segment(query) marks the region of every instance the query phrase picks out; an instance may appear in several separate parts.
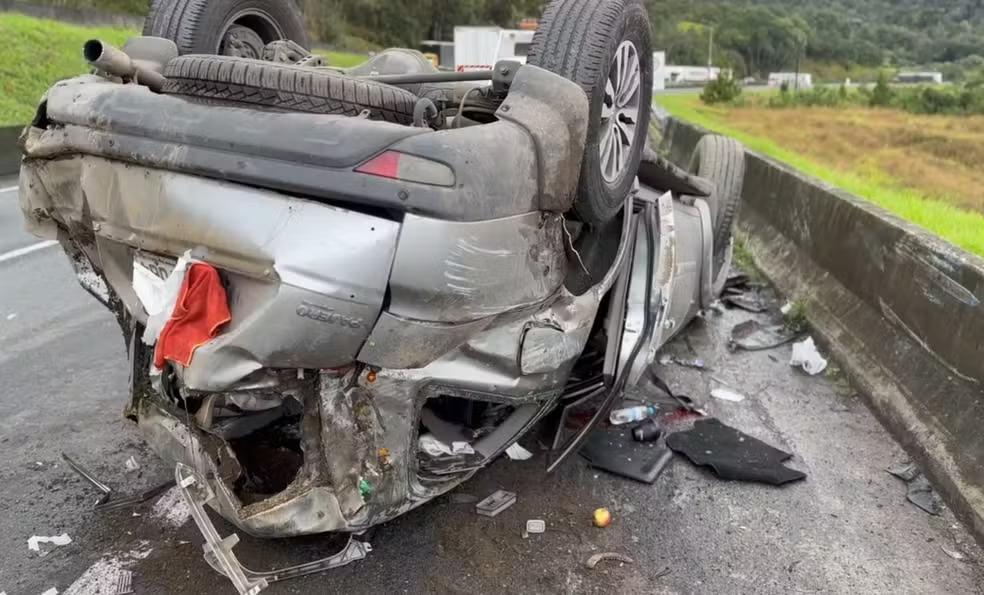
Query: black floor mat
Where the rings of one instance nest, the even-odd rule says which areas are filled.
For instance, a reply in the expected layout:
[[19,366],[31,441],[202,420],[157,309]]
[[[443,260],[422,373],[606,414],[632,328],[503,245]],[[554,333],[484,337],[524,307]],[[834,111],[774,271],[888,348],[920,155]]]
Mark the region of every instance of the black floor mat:
[[803,479],[807,476],[799,471],[785,467],[781,463],[793,456],[789,453],[782,451],[724,424],[715,417],[697,420],[691,430],[672,434],[667,439],[667,444],[671,449],[684,455],[697,465],[710,466],[721,479],[760,482],[778,486],[790,482]]

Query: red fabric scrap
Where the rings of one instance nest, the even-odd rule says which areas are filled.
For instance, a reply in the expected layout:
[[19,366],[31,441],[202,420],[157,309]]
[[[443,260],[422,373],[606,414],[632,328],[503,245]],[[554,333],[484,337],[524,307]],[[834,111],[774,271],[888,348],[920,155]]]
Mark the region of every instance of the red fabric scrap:
[[220,327],[231,319],[226,293],[217,270],[208,264],[200,263],[192,263],[186,272],[171,316],[162,329],[156,346],[154,362],[156,367],[163,368],[166,360],[188,366],[196,349],[216,336]]

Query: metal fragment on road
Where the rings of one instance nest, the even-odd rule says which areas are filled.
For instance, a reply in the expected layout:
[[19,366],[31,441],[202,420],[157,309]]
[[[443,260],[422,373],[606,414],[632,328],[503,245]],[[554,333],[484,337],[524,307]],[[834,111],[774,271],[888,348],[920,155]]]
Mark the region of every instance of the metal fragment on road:
[[955,560],[962,562],[966,560],[967,556],[963,553],[958,550],[951,548],[944,544],[941,544],[940,547],[943,552],[950,557]]
[[496,516],[517,502],[517,494],[503,490],[498,490],[477,504],[476,505],[476,513],[483,516],[494,517]]
[[730,334],[729,345],[736,349],[740,349],[748,351],[756,351],[772,349],[793,341],[798,336],[781,325],[764,326],[756,320],[749,320],[733,327]]
[[626,564],[630,564],[635,563],[633,559],[626,555],[615,552],[605,552],[603,553],[598,553],[591,556],[586,560],[585,565],[588,569],[594,569],[602,560],[614,560]]
[[66,454],[62,453],[62,457],[73,471],[103,494],[96,502],[93,509],[100,510],[109,510],[133,506],[140,504],[163,493],[173,486],[174,482],[170,480],[137,494],[114,499],[112,497],[112,489],[94,476],[85,468],[76,462]]
[[116,587],[115,595],[128,595],[134,593],[132,586],[132,572],[128,570],[120,570]]

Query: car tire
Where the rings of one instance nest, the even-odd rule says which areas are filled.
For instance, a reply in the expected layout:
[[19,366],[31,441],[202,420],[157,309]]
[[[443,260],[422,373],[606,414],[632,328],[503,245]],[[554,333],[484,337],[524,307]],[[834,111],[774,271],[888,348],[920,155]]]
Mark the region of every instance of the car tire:
[[368,109],[370,118],[405,124],[412,124],[416,96],[403,89],[369,80],[359,79],[326,69],[314,69],[286,64],[226,56],[204,55],[187,55],[177,57],[165,66],[162,93],[187,96],[209,101],[276,108],[288,111],[355,116]]
[[302,14],[293,0],[153,0],[143,28],[143,35],[167,38],[175,42],[180,54],[217,54],[260,58],[262,54],[262,45],[280,39],[289,39],[307,48],[309,44]]
[[[589,124],[574,209],[581,220],[594,226],[602,225],[618,213],[632,188],[646,142],[652,92],[652,55],[648,14],[641,0],[553,0],[545,8],[526,61],[567,78],[581,85],[589,99]],[[627,68],[619,69],[618,64],[627,64]]]
[[730,265],[733,231],[733,227],[741,204],[745,170],[745,152],[743,146],[733,139],[716,135],[706,135],[700,139],[692,155],[688,169],[692,173],[711,182],[714,186],[713,194],[707,199],[712,220],[713,240],[713,266],[712,277],[715,288],[726,274]]

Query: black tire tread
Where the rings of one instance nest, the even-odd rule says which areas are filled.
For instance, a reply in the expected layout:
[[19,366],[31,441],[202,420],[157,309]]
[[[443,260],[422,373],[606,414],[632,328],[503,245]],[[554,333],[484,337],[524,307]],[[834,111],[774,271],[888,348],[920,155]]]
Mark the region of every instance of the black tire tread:
[[[527,57],[527,62],[560,75],[580,85],[590,100],[594,102],[598,85],[603,85],[615,47],[621,40],[617,39],[622,19],[646,14],[641,0],[552,0],[544,9]],[[622,202],[631,185],[631,179],[624,179],[617,192],[599,187],[600,181],[589,181],[589,176],[596,179],[600,172],[589,173],[585,163],[582,168],[574,209],[581,220],[597,226],[609,220],[621,210]],[[636,130],[645,131],[648,127],[649,110],[643,110]],[[642,140],[632,156],[637,166],[644,147]],[[588,151],[595,150],[589,129]],[[648,100],[650,84],[643,91],[643,98]],[[649,47],[637,48],[642,55],[649,51]],[[643,82],[648,81],[650,75],[643,71]]]
[[372,118],[403,124],[412,123],[416,97],[405,90],[392,86],[347,76],[336,72],[235,57],[207,55],[186,55],[174,59],[165,67],[163,92],[234,103],[273,107],[290,111],[355,116],[368,109]]
[[713,182],[716,188],[710,206],[713,224],[713,238],[715,273],[716,275],[731,239],[733,227],[741,202],[745,169],[745,155],[743,146],[736,140],[718,135],[705,135],[698,143],[693,155],[690,169],[698,175]]

